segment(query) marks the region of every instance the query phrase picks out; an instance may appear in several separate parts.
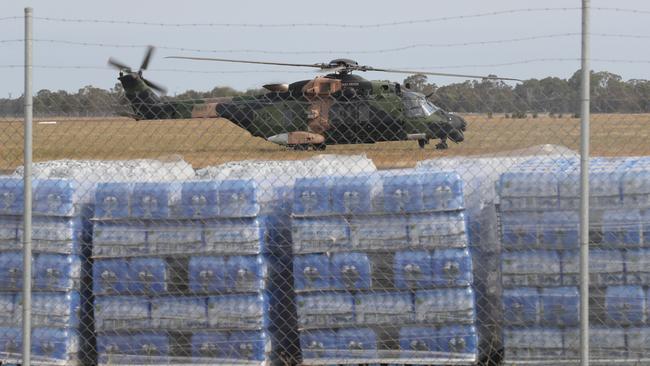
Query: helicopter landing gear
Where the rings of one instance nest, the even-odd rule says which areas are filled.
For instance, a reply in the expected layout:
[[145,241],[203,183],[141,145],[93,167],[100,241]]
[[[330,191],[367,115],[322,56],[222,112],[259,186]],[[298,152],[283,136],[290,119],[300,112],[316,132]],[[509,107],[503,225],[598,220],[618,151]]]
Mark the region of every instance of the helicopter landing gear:
[[446,139],[441,139],[440,143],[436,144],[436,149],[441,150],[447,149],[448,147],[448,145]]
[[317,144],[313,145],[313,149],[316,151],[322,151],[326,150],[326,146],[328,146],[324,143],[319,143],[321,144]]
[[293,149],[296,151],[307,151],[309,149],[309,145],[307,144],[297,144],[293,146]]
[[418,142],[418,147],[419,145],[420,149],[424,149],[425,147],[425,145],[429,144],[429,140],[427,139],[419,139]]

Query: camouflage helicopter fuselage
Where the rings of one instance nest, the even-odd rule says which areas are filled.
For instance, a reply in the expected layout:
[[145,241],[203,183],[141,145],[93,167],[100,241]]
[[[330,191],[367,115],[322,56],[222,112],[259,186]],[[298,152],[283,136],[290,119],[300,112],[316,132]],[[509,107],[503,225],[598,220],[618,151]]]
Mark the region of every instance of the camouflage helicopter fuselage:
[[388,141],[415,140],[423,147],[431,139],[441,139],[438,148],[446,148],[447,139],[456,142],[463,142],[466,123],[461,117],[438,108],[426,100],[425,96],[404,88],[399,84],[386,81],[369,81],[358,76],[349,74],[332,74],[292,83],[266,86],[270,91],[261,95],[214,98],[178,101],[163,101],[137,76],[127,74],[119,77],[133,111],[132,117],[139,120],[160,119],[225,118],[256,136],[278,144],[300,148],[313,147],[320,150],[327,145],[369,143]]

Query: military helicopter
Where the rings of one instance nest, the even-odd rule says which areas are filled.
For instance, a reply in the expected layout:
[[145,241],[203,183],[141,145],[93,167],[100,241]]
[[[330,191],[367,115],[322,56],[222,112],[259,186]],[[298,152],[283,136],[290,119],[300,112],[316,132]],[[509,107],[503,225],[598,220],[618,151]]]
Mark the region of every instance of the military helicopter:
[[165,88],[144,78],[142,74],[148,68],[154,48],[150,46],[138,71],[134,71],[126,65],[112,58],[107,62],[120,71],[119,78],[133,111],[127,115],[137,120],[205,118],[225,118],[257,137],[298,150],[324,150],[327,145],[372,143],[386,141],[415,140],[422,149],[433,139],[440,139],[436,149],[448,149],[448,140],[457,143],[463,142],[467,124],[462,117],[439,108],[429,101],[425,95],[409,90],[409,86],[387,81],[369,81],[351,72],[381,72],[505,80],[519,80],[510,78],[387,69],[359,65],[355,60],[341,58],[325,63],[305,64],[177,56],[170,56],[166,58],[312,68],[322,70],[326,75],[287,84],[269,84],[262,86],[269,92],[254,96],[242,96],[175,101],[161,99],[157,92],[164,94]]

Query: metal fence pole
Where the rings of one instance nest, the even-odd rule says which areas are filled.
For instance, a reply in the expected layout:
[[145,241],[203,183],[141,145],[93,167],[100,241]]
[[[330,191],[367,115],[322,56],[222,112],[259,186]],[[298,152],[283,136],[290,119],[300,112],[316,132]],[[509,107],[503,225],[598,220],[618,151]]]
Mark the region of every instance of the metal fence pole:
[[32,149],[32,119],[33,115],[32,84],[32,8],[28,7],[25,10],[25,58],[24,113],[24,210],[23,223],[24,227],[23,234],[23,348],[22,352],[23,358],[22,365],[26,366],[30,366],[31,350],[31,284],[32,270],[31,266],[32,258]]
[[589,142],[590,134],[589,130],[590,124],[590,81],[589,58],[589,12],[590,0],[582,0],[582,40],[581,73],[582,77],[581,84],[581,133],[580,156],[581,181],[580,188],[581,192],[580,219],[580,274],[581,278],[580,285],[580,348],[581,366],[589,366]]

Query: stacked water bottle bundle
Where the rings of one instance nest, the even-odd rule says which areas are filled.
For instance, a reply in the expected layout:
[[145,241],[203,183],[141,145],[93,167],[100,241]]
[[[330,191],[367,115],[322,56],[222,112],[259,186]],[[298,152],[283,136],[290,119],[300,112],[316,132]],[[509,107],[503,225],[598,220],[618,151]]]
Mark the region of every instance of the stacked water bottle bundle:
[[[533,159],[515,168],[501,177],[500,186],[503,241],[502,270],[504,321],[507,328],[504,333],[506,361],[563,359],[576,360],[579,355],[579,243],[579,224],[578,161],[574,159],[559,159],[552,161]],[[590,172],[591,202],[590,256],[589,261],[590,293],[591,357],[596,360],[636,362],[650,351],[646,304],[650,277],[646,276],[650,256],[642,230],[650,220],[643,218],[649,197],[648,182],[640,178],[650,173],[650,165],[644,160],[623,158],[619,159],[592,159]]]
[[292,228],[294,263],[294,276],[302,358],[304,364],[347,364],[374,363],[423,364],[459,362],[473,363],[478,357],[475,296],[473,288],[472,265],[463,210],[462,182],[456,173],[405,170],[351,176],[304,178],[295,183]]
[[279,352],[290,350],[290,336],[286,325],[278,326],[277,317],[295,318],[289,305],[290,287],[282,286],[282,264],[286,261],[287,225],[277,201],[276,187],[268,191],[260,189],[253,180],[224,180],[220,181],[188,181],[181,183],[107,183],[98,185],[96,199],[98,207],[95,224],[94,250],[95,321],[100,364],[169,363],[240,364],[261,365],[278,363]]
[[[92,364],[93,360],[92,349],[92,329],[88,328],[91,307],[90,296],[90,264],[88,260],[91,226],[88,220],[93,208],[84,201],[81,193],[76,184],[68,180],[35,180],[33,184],[32,259],[32,291],[31,314],[32,336],[31,351],[33,364],[62,365]],[[23,229],[22,219],[24,190],[22,178],[1,178],[0,186],[0,361],[9,363],[20,362],[22,355],[22,345]]]

